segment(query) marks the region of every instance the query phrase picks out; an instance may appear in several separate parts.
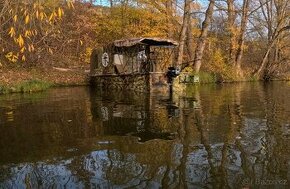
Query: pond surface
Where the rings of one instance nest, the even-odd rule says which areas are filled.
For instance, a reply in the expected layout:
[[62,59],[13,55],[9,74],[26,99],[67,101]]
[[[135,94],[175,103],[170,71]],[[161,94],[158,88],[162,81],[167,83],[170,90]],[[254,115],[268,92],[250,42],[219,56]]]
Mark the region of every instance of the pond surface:
[[250,186],[256,188],[289,188],[290,172],[290,83],[276,82],[267,84],[255,83],[227,84],[223,85],[204,85],[193,88],[185,94],[175,94],[171,97],[166,94],[144,94],[128,92],[102,91],[85,87],[63,88],[52,89],[42,93],[26,94],[13,94],[0,96],[0,188],[162,188],[241,188]]

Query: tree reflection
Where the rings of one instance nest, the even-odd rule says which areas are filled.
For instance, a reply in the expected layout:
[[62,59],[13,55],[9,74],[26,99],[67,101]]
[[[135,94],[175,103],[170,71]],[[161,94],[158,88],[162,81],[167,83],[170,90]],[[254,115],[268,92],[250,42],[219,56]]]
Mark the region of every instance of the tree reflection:
[[[58,99],[57,107],[47,100],[40,101],[29,107],[19,105],[16,109],[14,120],[24,119],[24,112],[34,109],[38,114],[31,114],[29,119],[38,120],[43,117],[44,122],[21,129],[20,125],[5,130],[0,124],[0,130],[7,133],[0,140],[1,147],[0,168],[0,188],[150,188],[224,188],[263,187],[255,182],[262,179],[288,179],[289,175],[288,166],[290,150],[288,146],[289,109],[290,105],[287,100],[290,91],[282,85],[239,84],[220,86],[198,86],[184,94],[176,93],[171,97],[161,94],[155,94],[115,93],[95,90],[87,91],[81,91],[77,97]],[[46,116],[47,111],[41,109],[45,105],[56,110],[52,113]],[[28,139],[13,140],[19,135]],[[251,179],[249,183],[244,184],[246,179]],[[71,91],[67,97],[77,91]],[[0,109],[0,114],[7,109]],[[66,108],[65,104],[73,105]],[[75,120],[70,122],[66,120]]]
[[257,183],[262,180],[287,180],[287,163],[289,160],[289,149],[287,145],[287,139],[283,138],[282,126],[285,124],[285,119],[280,119],[279,117],[283,116],[286,104],[281,103],[281,94],[276,92],[280,90],[272,88],[274,86],[268,85],[258,85],[257,92],[261,105],[261,109],[263,113],[263,117],[252,118],[247,120],[244,130],[242,131],[245,136],[238,146],[243,153],[244,165],[244,170],[252,170],[246,172],[246,176],[251,179],[253,183]]

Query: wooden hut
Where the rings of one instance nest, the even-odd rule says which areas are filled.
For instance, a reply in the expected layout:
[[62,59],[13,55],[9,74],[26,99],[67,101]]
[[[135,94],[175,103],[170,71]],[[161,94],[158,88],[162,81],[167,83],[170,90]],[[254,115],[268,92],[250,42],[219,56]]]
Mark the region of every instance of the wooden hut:
[[167,80],[166,76],[169,67],[175,66],[173,60],[174,50],[178,43],[172,40],[157,38],[129,38],[131,39],[117,40],[102,48],[93,50],[91,57],[91,63],[90,78],[92,84],[106,88],[111,88],[140,91],[150,91],[157,88],[166,87],[167,85]]

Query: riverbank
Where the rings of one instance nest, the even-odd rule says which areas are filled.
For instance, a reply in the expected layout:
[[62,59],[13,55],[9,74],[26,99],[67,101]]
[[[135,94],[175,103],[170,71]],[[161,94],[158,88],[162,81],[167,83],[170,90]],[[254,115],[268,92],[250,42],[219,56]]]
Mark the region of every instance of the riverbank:
[[[88,75],[89,69],[88,67],[74,67],[70,68],[50,67],[49,68],[39,67],[24,68],[19,66],[17,67],[0,67],[0,94],[23,92],[23,93],[32,92],[42,91],[47,89],[51,87],[62,86],[74,86],[89,85],[89,79]],[[238,80],[235,78],[222,78],[216,74],[212,74],[205,72],[200,72],[200,84],[211,83],[237,82],[248,81],[258,81],[250,77],[245,77],[248,79]],[[290,81],[290,75],[285,74],[272,80],[279,80]]]
[[37,67],[29,68],[13,67],[11,68],[0,68],[0,94],[6,93],[21,92],[33,92],[45,90],[48,88],[56,86],[70,86],[89,85],[88,72],[85,68],[60,68],[56,67],[48,68],[41,68]]

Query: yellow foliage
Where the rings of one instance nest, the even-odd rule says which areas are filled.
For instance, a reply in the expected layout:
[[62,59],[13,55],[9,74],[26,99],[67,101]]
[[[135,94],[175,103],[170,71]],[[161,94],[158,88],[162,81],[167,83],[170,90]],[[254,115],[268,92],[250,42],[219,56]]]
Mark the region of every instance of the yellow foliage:
[[22,47],[20,51],[21,53],[25,53],[23,52],[27,49],[24,47]]
[[14,22],[18,22],[17,21],[18,16],[16,15],[15,14],[13,18]]
[[26,30],[24,36],[27,38],[31,38],[29,37],[33,35],[32,31],[28,30]]
[[33,52],[35,50],[33,44],[29,44],[28,46],[28,50],[29,52]]
[[49,18],[49,22],[50,21],[54,18],[54,14],[52,12]]
[[73,8],[74,10],[74,7],[73,0],[67,0],[67,5],[69,8]]
[[222,53],[220,49],[218,49],[214,52],[213,57],[213,63],[216,68],[222,70],[224,68],[225,62],[224,55],[223,57]]
[[19,47],[23,47],[24,43],[24,40],[21,34],[20,34],[18,38],[17,39],[17,40]]
[[208,56],[208,64],[205,64],[206,67],[208,72],[214,73],[224,80],[231,81],[233,81],[237,78],[236,73],[231,65],[226,64],[226,57],[220,48],[218,48]]
[[11,52],[8,53],[4,56],[7,58],[8,58],[12,57],[13,53]]
[[38,9],[35,13],[36,18],[39,19],[39,12]]
[[5,56],[9,61],[14,63],[17,62],[18,58],[18,54],[13,54],[13,52],[10,52],[5,55]]
[[11,60],[13,63],[17,62],[18,58],[18,55],[13,55]]
[[92,48],[89,48],[89,47],[85,49],[85,54],[83,55],[84,57],[84,59],[86,63],[90,63],[90,57],[92,52]]
[[23,61],[27,60],[26,59],[25,55],[23,55],[21,59]]
[[40,20],[42,21],[46,15],[44,12],[41,12],[40,15]]
[[63,11],[59,6],[58,11],[58,17],[61,18],[63,14]]
[[194,71],[193,68],[188,66],[189,67],[184,68],[183,71],[184,72],[192,73]]
[[25,20],[25,24],[28,24],[29,22],[29,15],[26,15]]
[[106,43],[116,39],[131,37],[149,36],[152,37],[166,37],[168,29],[168,24],[166,15],[144,8],[139,8],[127,6],[126,9],[126,13],[121,6],[112,7],[111,14],[106,15],[102,15],[97,18],[97,29],[96,31],[97,35],[97,39],[100,44],[106,44]]
[[15,31],[14,27],[11,27],[8,34],[11,36],[9,37],[14,37],[15,35]]
[[[5,44],[9,44],[8,48],[11,52],[7,53],[5,57],[11,62],[15,62],[20,58],[18,54],[21,53],[22,55],[21,60],[26,61],[24,54],[34,51],[35,49],[33,45],[39,42],[39,38],[36,41],[35,38],[38,33],[48,35],[55,35],[55,31],[59,31],[53,27],[59,27],[55,23],[62,18],[64,14],[62,1],[58,0],[49,0],[45,1],[18,1],[14,3],[8,4],[7,10],[0,16],[3,21],[2,27],[1,29],[8,34],[9,38],[5,38]],[[73,0],[67,0],[68,6],[73,8]],[[48,52],[53,53],[51,48],[47,48]]]

